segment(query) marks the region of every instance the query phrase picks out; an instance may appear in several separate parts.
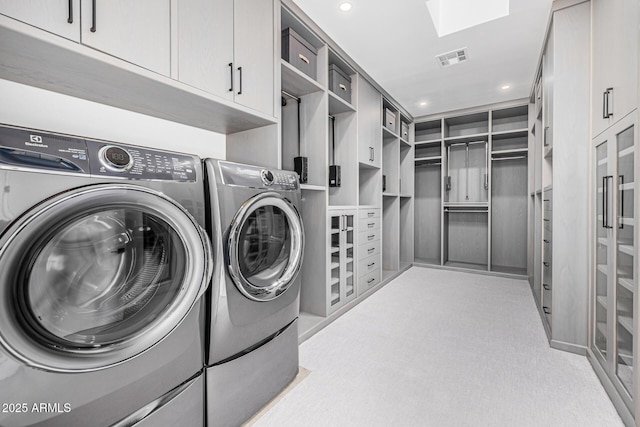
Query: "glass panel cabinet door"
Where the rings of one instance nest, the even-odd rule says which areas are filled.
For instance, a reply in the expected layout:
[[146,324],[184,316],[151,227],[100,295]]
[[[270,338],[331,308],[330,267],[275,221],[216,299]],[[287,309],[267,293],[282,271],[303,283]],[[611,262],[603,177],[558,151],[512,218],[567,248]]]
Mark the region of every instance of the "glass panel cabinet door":
[[635,149],[634,126],[630,126],[616,135],[617,161],[617,188],[616,271],[616,318],[615,328],[617,339],[615,365],[616,375],[628,393],[633,397],[632,388],[633,369],[634,319],[634,294],[636,290],[635,253],[636,244],[635,239],[634,221],[635,217],[634,164]]
[[607,193],[608,185],[608,145],[606,141],[596,147],[596,195],[595,264],[595,286],[593,287],[595,304],[594,313],[593,343],[595,352],[600,354],[605,361],[607,357],[607,343],[608,339],[607,310],[608,295],[607,288],[609,270],[608,265],[608,238],[609,234],[607,214],[607,204],[609,197]]

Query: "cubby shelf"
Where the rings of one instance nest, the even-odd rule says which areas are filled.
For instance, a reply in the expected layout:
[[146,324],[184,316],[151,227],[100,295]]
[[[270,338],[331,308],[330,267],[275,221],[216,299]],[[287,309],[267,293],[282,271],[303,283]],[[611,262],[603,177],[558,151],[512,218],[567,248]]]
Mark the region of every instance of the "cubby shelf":
[[299,97],[324,90],[323,86],[305,74],[283,59],[281,59],[281,68],[282,90],[292,95]]
[[337,95],[330,91],[328,92],[329,98],[329,114],[335,115],[347,112],[355,112],[356,108],[352,104],[348,103]]

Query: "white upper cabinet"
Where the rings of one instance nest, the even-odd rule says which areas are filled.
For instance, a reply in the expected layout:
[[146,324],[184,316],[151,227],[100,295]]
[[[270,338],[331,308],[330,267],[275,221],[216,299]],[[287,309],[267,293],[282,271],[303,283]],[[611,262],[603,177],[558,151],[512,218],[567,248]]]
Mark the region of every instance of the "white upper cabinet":
[[592,0],[592,9],[593,70],[592,79],[592,128],[594,137],[622,118],[636,107],[637,103],[638,49],[638,36],[639,8],[637,0]]
[[382,98],[381,94],[370,84],[366,80],[361,79],[359,84],[358,91],[358,158],[360,163],[379,168],[381,167],[382,151],[382,117],[381,119]]
[[275,9],[273,0],[181,0],[178,4],[178,80],[268,115],[274,116],[274,67],[275,53],[274,32],[275,24],[274,17]]
[[81,42],[96,49],[158,73],[170,76],[171,60],[170,50],[171,44],[171,0],[82,0],[81,10],[82,20]]
[[72,40],[78,42],[80,41],[80,13],[79,0],[0,0],[0,14],[2,14],[50,32]]

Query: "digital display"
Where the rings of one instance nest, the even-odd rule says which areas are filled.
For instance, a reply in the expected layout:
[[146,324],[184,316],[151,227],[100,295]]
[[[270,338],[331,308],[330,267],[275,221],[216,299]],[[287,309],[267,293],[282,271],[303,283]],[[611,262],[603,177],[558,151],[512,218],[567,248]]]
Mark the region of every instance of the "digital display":
[[104,153],[106,159],[113,164],[120,167],[124,167],[130,164],[130,156],[127,151],[117,147],[109,147]]

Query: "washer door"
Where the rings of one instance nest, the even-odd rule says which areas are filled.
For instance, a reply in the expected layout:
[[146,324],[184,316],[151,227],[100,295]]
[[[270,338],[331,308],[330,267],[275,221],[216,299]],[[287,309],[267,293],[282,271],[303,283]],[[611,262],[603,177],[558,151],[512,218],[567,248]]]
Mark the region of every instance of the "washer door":
[[304,246],[304,233],[301,217],[296,208],[280,194],[275,192],[265,192],[251,198],[245,202],[235,216],[229,229],[227,247],[227,265],[229,274],[239,290],[250,299],[258,301],[267,301],[275,299],[292,285],[301,268]]
[[140,354],[158,343],[179,325],[205,290],[211,277],[211,247],[207,236],[191,215],[175,201],[155,191],[131,185],[96,185],[64,193],[35,207],[10,228],[0,241],[0,343],[14,355],[30,365],[54,371],[88,371],[108,367]]

